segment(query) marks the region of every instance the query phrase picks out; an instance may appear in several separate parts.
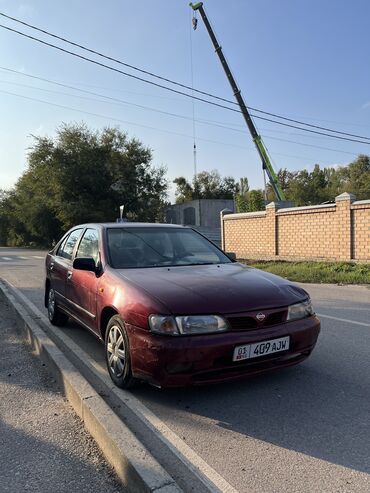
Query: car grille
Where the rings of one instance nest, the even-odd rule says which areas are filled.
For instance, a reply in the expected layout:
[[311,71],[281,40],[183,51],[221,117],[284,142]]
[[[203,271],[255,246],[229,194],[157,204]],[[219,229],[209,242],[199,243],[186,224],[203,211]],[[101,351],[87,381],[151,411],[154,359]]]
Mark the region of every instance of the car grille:
[[268,313],[265,319],[261,322],[256,318],[257,312],[253,312],[253,315],[251,314],[247,316],[232,316],[228,317],[228,321],[230,325],[232,330],[238,331],[243,330],[251,330],[259,328],[269,327],[280,324],[285,322],[287,313],[287,310],[279,310],[281,311],[272,312]]

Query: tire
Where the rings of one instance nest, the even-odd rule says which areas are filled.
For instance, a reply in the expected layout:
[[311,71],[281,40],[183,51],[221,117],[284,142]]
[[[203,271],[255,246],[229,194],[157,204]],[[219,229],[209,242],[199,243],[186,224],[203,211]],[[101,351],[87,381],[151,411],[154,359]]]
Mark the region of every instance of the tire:
[[47,295],[47,304],[48,316],[49,320],[53,325],[58,326],[65,326],[68,320],[68,316],[62,312],[60,310],[57,304],[55,297],[55,293],[53,289],[49,288]]
[[134,387],[137,381],[132,375],[131,361],[129,343],[127,332],[123,321],[117,314],[109,320],[105,334],[105,357],[109,374],[113,382],[120,388],[127,389]]

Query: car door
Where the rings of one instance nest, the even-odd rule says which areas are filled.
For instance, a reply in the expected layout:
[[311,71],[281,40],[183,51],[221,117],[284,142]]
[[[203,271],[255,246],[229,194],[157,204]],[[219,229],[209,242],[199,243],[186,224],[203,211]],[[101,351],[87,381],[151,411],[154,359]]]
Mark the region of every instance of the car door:
[[[97,331],[96,322],[96,301],[99,277],[95,272],[85,271],[71,268],[70,273],[67,278],[66,291],[66,295],[71,305],[71,309],[78,320],[91,329]],[[98,266],[100,257],[99,250],[99,237],[98,230],[94,228],[87,228],[84,232],[78,246],[75,254],[75,258],[80,257],[91,257],[95,260],[95,265]]]
[[82,228],[77,228],[67,235],[58,248],[55,255],[52,259],[49,265],[49,269],[51,285],[55,292],[57,303],[62,306],[68,309],[69,307],[68,301],[66,297],[66,284],[68,273],[72,265],[72,257],[75,246],[83,230]]

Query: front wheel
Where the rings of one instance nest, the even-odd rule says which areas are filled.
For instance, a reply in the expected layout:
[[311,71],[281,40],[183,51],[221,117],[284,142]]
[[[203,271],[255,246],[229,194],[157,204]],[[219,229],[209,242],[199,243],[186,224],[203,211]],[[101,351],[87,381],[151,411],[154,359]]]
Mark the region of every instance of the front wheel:
[[57,304],[55,296],[55,291],[51,288],[49,288],[48,295],[48,301],[47,305],[48,315],[49,321],[54,325],[58,326],[62,326],[66,324],[68,320],[68,316],[62,312],[60,310]]
[[108,324],[105,336],[105,354],[108,371],[112,380],[118,387],[127,389],[132,387],[138,382],[132,375],[129,341],[124,323],[119,316],[113,316],[110,320]]

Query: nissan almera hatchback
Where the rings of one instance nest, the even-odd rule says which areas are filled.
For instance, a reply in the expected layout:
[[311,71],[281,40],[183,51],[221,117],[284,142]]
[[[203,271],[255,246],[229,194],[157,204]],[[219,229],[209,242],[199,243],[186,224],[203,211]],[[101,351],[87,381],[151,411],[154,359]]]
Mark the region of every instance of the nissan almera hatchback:
[[73,227],[46,256],[45,302],[51,324],[64,325],[70,317],[89,330],[104,343],[108,371],[115,384],[123,388],[129,388],[138,380],[165,387],[212,383],[274,370],[301,362],[310,355],[318,338],[320,323],[314,312],[307,292],[288,281],[276,276],[238,263],[193,229],[176,225],[129,223],[114,224],[87,224]]

